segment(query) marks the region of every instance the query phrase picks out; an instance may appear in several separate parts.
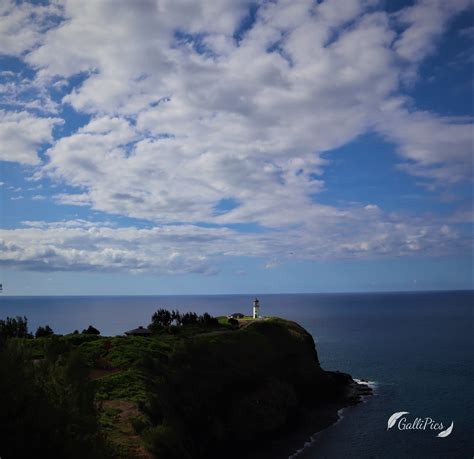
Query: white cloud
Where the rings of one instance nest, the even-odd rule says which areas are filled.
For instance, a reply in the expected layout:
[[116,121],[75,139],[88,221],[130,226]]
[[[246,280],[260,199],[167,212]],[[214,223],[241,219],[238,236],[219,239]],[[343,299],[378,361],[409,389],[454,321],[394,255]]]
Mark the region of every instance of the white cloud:
[[415,255],[434,256],[461,251],[471,251],[470,243],[454,227],[429,217],[400,216],[371,213],[363,215],[356,209],[350,209],[347,216],[342,219],[322,223],[310,222],[306,228],[294,228],[284,232],[276,231],[261,233],[243,233],[227,228],[205,228],[193,225],[171,225],[141,229],[134,227],[116,227],[109,223],[97,223],[81,220],[53,222],[31,221],[23,222],[25,228],[0,230],[0,266],[43,271],[69,270],[73,271],[94,270],[100,271],[151,272],[170,274],[195,272],[209,274],[217,272],[224,258],[245,256],[269,260],[262,267],[266,269],[274,268],[290,260],[319,260],[339,258],[370,258],[384,256],[406,256]]
[[[78,110],[95,114],[93,121],[69,137],[63,137],[49,150],[50,162],[42,171],[84,190],[79,194],[57,196],[58,203],[92,205],[94,209],[162,222],[190,222],[209,221],[223,223],[256,222],[270,227],[300,224],[308,218],[325,218],[340,211],[313,203],[313,197],[324,185],[320,176],[326,163],[319,154],[343,145],[373,128],[398,145],[399,154],[413,163],[403,168],[414,175],[454,182],[464,178],[469,158],[470,125],[464,120],[451,120],[406,109],[404,99],[395,97],[405,70],[397,64],[397,57],[410,35],[407,28],[391,48],[397,36],[386,13],[369,9],[373,2],[293,2],[283,1],[262,5],[252,26],[237,43],[232,36],[246,11],[243,3],[215,23],[219,8],[212,3],[172,3],[136,8],[127,3],[94,3],[84,7],[82,2],[68,1],[65,8],[68,22],[48,32],[42,46],[27,55],[28,62],[39,67],[41,79],[57,75],[65,78],[82,71],[87,75],[84,83],[64,98]],[[233,199],[239,206],[221,216],[214,212],[222,198]],[[399,18],[414,28],[419,15],[408,8],[399,13]],[[435,15],[452,13],[433,6]]]
[[[24,53],[24,61],[38,71],[33,85],[66,91],[61,105],[69,104],[78,112],[91,115],[90,123],[56,140],[47,152],[47,163],[37,168],[35,178],[47,177],[77,188],[75,192],[55,194],[56,203],[91,207],[100,211],[144,219],[155,225],[174,224],[149,230],[95,228],[111,246],[101,245],[83,227],[65,230],[64,238],[79,236],[92,250],[75,251],[48,238],[63,230],[49,226],[8,234],[51,249],[50,266],[89,266],[106,269],[182,271],[211,269],[207,257],[241,254],[272,259],[276,251],[283,260],[290,251],[300,258],[354,256],[403,255],[443,246],[440,228],[400,218],[393,220],[374,204],[349,209],[319,204],[316,196],[324,187],[324,169],[331,156],[322,154],[346,144],[372,130],[396,144],[404,172],[436,182],[455,183],[470,177],[472,142],[471,121],[417,110],[412,101],[402,95],[407,75],[416,78],[417,66],[430,52],[454,15],[467,8],[468,2],[455,0],[450,8],[447,3],[423,0],[392,15],[377,9],[377,2],[356,0],[297,1],[284,0],[262,3],[252,26],[241,32],[239,26],[248,13],[248,3],[231,1],[89,2],[66,0],[62,12],[64,21],[57,27],[44,27],[43,33],[34,30],[19,50],[11,48],[10,53]],[[37,149],[41,144],[52,142],[51,131],[58,118],[40,118],[26,112],[1,114],[5,122],[0,127],[0,159],[38,165]],[[160,241],[171,232],[186,242],[194,230],[201,244],[185,253],[175,246],[166,247],[149,239],[150,254],[141,245],[130,252],[123,239],[133,233],[139,242],[152,236]],[[273,231],[249,237],[225,228],[205,230],[196,226],[202,222],[221,225],[257,223]],[[26,251],[26,242],[20,253],[25,266],[43,266],[39,254]],[[220,241],[215,250],[201,241],[204,236]],[[75,75],[81,82],[71,89],[68,84]]]
[[473,133],[472,120],[460,117],[441,117],[429,112],[410,112],[404,109],[395,109],[391,107],[381,111],[378,126],[379,132],[398,145],[398,154],[409,161],[400,165],[401,169],[415,176],[431,179],[444,185],[459,182],[465,179],[472,179],[473,169],[472,157],[474,137]]
[[445,31],[450,20],[457,14],[465,10],[473,5],[471,0],[419,0],[414,5],[404,8],[395,15],[398,21],[406,27],[395,44],[395,48],[398,54],[404,59],[411,62],[419,62],[427,56],[435,51],[438,40]]
[[55,125],[63,123],[60,118],[43,118],[24,111],[20,112],[7,112],[0,109],[0,160],[16,162],[33,165],[38,164],[39,160],[37,153],[38,148],[43,144],[52,142],[52,130]]
[[25,51],[32,49],[40,42],[44,35],[44,31],[54,25],[54,17],[59,15],[61,11],[58,4],[54,2],[47,6],[41,5],[34,5],[29,2],[19,2],[12,0],[3,0],[0,4],[0,55],[20,55]]
[[265,262],[264,268],[267,269],[274,269],[280,266],[282,264],[279,261],[273,260],[266,263]]
[[21,70],[17,72],[8,72],[7,79],[0,83],[0,97],[1,95],[0,107],[8,108],[9,111],[30,111],[35,113],[54,114],[58,113],[60,105],[52,96],[50,92],[50,88],[36,80],[23,76]]

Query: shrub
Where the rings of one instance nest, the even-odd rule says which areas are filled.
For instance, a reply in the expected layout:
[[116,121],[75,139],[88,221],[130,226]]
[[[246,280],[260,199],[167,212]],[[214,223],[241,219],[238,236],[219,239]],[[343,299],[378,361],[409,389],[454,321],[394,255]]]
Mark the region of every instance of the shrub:
[[167,333],[172,335],[176,335],[180,334],[180,327],[176,325],[170,325],[166,330]]
[[140,434],[146,429],[144,428],[150,427],[150,422],[149,422],[142,416],[138,416],[130,419],[131,424],[135,432],[135,433]]
[[52,329],[49,325],[44,326],[46,327],[39,326],[37,330],[36,329],[35,337],[38,338],[47,337],[53,335],[54,333]]
[[82,332],[83,334],[96,335],[100,335],[100,331],[91,325],[90,324],[88,328],[83,330]]
[[44,349],[44,355],[47,360],[53,362],[57,360],[61,355],[69,353],[72,349],[72,345],[65,340],[57,336],[52,335],[49,339],[45,340]]
[[176,431],[164,425],[158,425],[160,426],[151,427],[143,431],[142,436],[147,449],[153,453],[154,457],[161,457],[169,459],[176,459],[189,458],[193,457],[185,447]]
[[207,312],[200,316],[199,315],[198,322],[201,324],[205,326],[217,326],[218,324],[218,319],[212,316],[208,313]]
[[228,323],[234,326],[238,326],[239,324],[238,320],[234,318],[229,318],[228,321]]

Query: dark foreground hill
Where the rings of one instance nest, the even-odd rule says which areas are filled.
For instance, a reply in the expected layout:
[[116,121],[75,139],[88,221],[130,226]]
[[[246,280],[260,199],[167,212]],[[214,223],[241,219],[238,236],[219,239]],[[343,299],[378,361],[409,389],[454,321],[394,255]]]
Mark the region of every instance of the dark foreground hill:
[[[261,446],[279,441],[278,451],[271,451],[271,457],[285,456],[285,439],[306,428],[311,433],[335,421],[339,408],[355,402],[369,389],[356,384],[348,374],[321,370],[313,338],[297,323],[276,319],[244,321],[232,326],[222,318],[219,323],[208,327],[194,325],[164,328],[151,337],[106,337],[78,334],[33,339],[13,340],[3,346],[0,355],[2,371],[0,393],[11,395],[5,401],[9,417],[16,414],[17,424],[12,428],[6,416],[0,415],[0,428],[5,428],[21,453],[13,457],[15,445],[0,452],[3,458],[25,456],[46,452],[51,457],[122,457],[195,458],[264,456],[269,449]],[[43,417],[50,419],[45,425],[40,425]],[[20,433],[30,442],[21,442]],[[24,382],[15,384],[15,378]]]

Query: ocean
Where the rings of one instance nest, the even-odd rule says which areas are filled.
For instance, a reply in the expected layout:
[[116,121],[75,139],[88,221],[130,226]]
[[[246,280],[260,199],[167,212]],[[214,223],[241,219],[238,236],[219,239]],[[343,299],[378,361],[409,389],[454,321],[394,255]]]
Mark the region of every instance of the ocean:
[[[374,389],[374,394],[359,405],[342,410],[340,421],[314,436],[299,448],[297,458],[472,458],[474,454],[473,357],[473,317],[474,291],[454,292],[259,295],[262,314],[282,317],[298,322],[310,332],[315,340],[322,368],[350,373],[353,377],[368,380]],[[14,297],[0,296],[0,317],[26,315],[32,332],[37,326],[48,324],[59,334],[85,329],[90,323],[105,335],[120,334],[129,329],[148,324],[152,313],[160,307],[222,315],[237,312],[250,313],[254,295],[214,295],[210,296],[154,296]],[[399,423],[387,430],[387,422],[392,413],[406,411],[406,422],[428,418],[447,427],[453,422],[453,432],[445,438],[436,437],[440,430],[426,429],[398,429]]]

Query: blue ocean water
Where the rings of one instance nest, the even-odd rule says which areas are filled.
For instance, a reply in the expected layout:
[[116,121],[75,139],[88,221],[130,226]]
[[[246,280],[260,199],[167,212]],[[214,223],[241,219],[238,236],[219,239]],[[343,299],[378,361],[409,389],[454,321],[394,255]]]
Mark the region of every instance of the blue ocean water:
[[[374,381],[375,394],[363,403],[345,410],[340,421],[314,437],[298,456],[303,458],[470,458],[474,456],[473,355],[473,316],[474,292],[434,292],[410,293],[260,295],[262,314],[278,316],[297,321],[314,336],[322,366],[327,369],[345,371],[356,377]],[[177,308],[182,311],[191,310],[221,315],[236,312],[250,313],[253,295],[216,295],[210,296],[65,297],[0,297],[0,317],[27,315],[31,331],[39,325],[50,324],[57,333],[66,333],[93,325],[105,335],[119,334],[130,328],[148,324],[152,313],[159,307]],[[447,438],[437,438],[438,431],[387,429],[387,420],[394,412],[409,411],[408,419],[429,417],[447,426],[454,421],[454,431]]]

